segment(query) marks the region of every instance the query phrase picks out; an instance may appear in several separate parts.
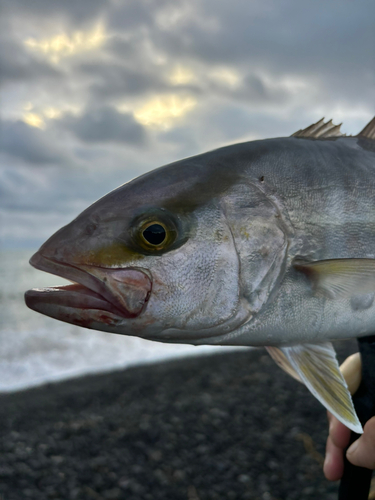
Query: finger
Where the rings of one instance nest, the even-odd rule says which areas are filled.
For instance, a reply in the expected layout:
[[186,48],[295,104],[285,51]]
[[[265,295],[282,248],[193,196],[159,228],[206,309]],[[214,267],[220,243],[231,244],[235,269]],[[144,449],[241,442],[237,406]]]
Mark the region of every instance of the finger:
[[[328,480],[334,481],[338,480],[342,477],[344,469],[344,450],[348,445],[350,441],[350,437],[351,433],[349,429],[340,422],[329,412],[327,412],[329,427],[329,436],[327,440],[326,451],[326,455],[323,469],[325,475]],[[361,362],[360,353],[348,357],[340,367],[351,394],[355,393],[359,386],[361,381]]]
[[329,423],[329,435],[334,445],[339,449],[344,450],[349,444],[351,433],[351,431],[335,417],[331,415]]
[[344,469],[343,450],[334,444],[329,436],[327,440],[326,450],[326,454],[323,468],[324,474],[327,479],[331,481],[337,481],[342,477]]
[[375,416],[366,423],[364,428],[364,432],[360,438],[351,445],[347,452],[347,457],[350,462],[355,465],[371,469],[375,469]]
[[356,392],[359,386],[361,381],[362,371],[362,367],[360,353],[357,352],[349,357],[344,361],[340,367],[340,369],[346,381],[349,390],[352,395]]

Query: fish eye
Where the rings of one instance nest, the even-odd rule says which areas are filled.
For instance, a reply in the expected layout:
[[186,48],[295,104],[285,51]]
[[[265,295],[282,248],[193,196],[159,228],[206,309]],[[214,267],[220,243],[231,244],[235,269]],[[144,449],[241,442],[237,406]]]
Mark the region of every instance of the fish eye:
[[142,229],[142,236],[147,244],[153,247],[159,247],[165,243],[167,236],[167,230],[165,226],[161,223],[157,221],[153,221],[147,223]]
[[166,210],[154,208],[142,213],[131,222],[128,230],[130,238],[129,243],[138,251],[145,254],[155,254],[159,255],[173,249],[177,241],[185,241],[179,233],[178,219]]

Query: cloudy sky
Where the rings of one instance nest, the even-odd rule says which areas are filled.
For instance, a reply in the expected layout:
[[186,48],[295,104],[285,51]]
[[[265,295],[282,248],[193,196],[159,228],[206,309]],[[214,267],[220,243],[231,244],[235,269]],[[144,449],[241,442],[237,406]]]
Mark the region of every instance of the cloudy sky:
[[0,143],[0,248],[20,246],[34,247],[100,196],[133,177],[165,163],[234,142],[289,135],[324,116],[343,123],[342,131],[354,135],[375,115],[375,4],[373,0],[319,0],[302,2],[298,0],[113,0],[1,0],[0,54],[1,110]]

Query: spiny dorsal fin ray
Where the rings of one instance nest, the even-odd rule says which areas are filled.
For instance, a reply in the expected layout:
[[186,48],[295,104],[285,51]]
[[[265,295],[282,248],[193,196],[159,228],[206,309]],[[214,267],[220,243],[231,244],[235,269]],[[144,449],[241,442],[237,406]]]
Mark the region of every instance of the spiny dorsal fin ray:
[[363,432],[361,424],[358,419],[353,404],[347,385],[338,365],[335,350],[330,342],[318,344],[308,344],[286,347],[271,348],[272,352],[268,349],[271,355],[280,366],[291,375],[301,380],[315,397],[334,415],[346,426],[355,432],[359,434]]
[[375,116],[364,128],[358,135],[359,136],[364,137],[375,140]]
[[308,136],[316,131],[324,122],[324,116],[322,119],[315,123],[304,129],[301,129],[293,134],[292,133],[292,137],[299,137]]
[[323,139],[334,137],[343,137],[347,134],[343,134],[340,130],[341,125],[334,125],[331,119],[324,124],[324,116],[322,119],[306,128],[298,131],[293,134],[292,133],[292,137],[313,138],[325,138]]
[[321,135],[319,136],[322,138],[332,137],[336,137],[345,136],[340,130],[342,123],[339,124],[331,127],[331,128]]

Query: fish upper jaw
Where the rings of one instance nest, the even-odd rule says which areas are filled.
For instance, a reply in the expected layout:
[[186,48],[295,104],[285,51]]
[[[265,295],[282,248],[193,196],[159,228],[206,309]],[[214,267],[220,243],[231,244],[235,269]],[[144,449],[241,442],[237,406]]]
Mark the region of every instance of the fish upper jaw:
[[[119,269],[101,268],[94,266],[75,266],[46,257],[39,250],[30,260],[31,265],[36,268],[63,277],[75,283],[71,285],[28,290],[25,295],[26,304],[32,309],[57,319],[96,329],[98,324],[103,323],[114,325],[126,319],[138,317],[142,313],[146,306],[152,290],[152,277],[148,271],[135,268],[123,268]],[[106,314],[101,314],[104,310]]]

